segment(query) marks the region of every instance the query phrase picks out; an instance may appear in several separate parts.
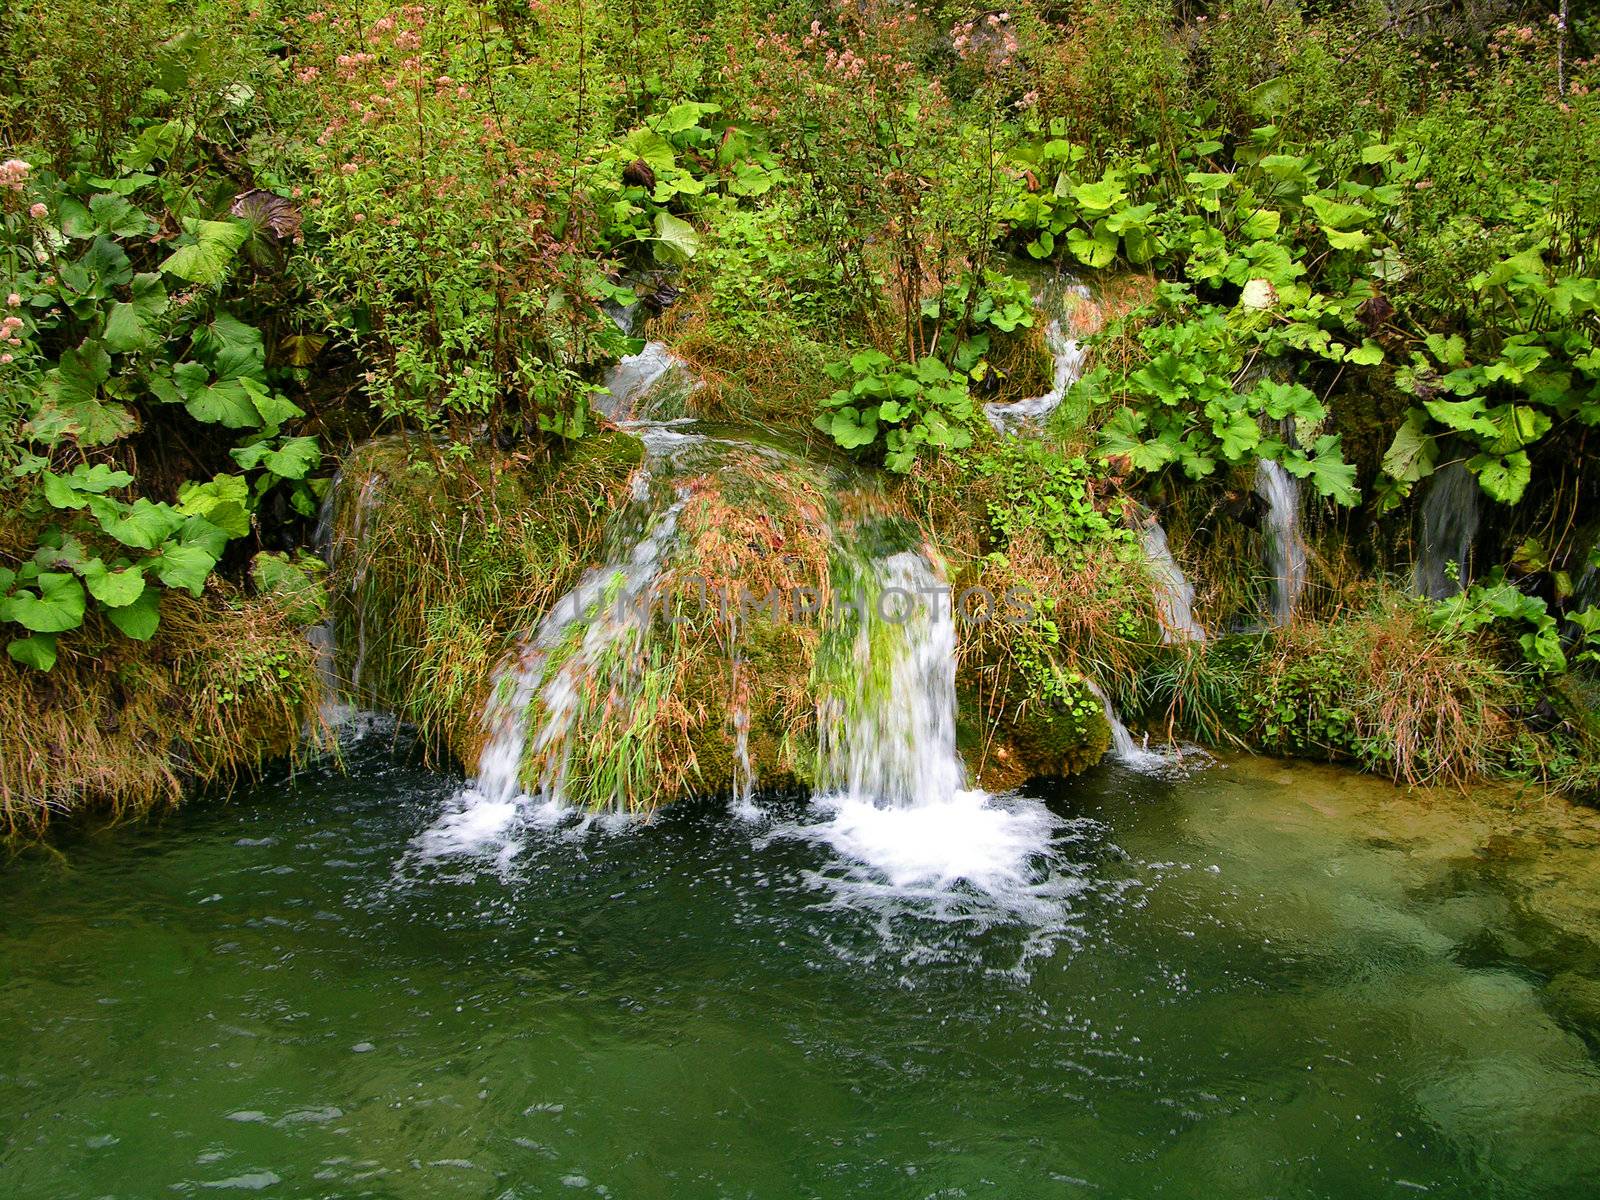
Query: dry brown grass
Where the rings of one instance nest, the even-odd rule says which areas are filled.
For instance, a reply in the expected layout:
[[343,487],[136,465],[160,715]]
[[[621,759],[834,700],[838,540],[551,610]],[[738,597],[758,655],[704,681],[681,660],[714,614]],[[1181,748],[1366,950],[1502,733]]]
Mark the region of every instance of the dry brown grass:
[[302,630],[270,602],[245,600],[216,582],[200,600],[170,590],[162,595],[160,629],[149,643],[130,642],[91,616],[83,629],[60,639],[58,664],[45,674],[0,657],[0,824],[9,836],[38,834],[53,816],[90,811],[129,817],[178,802],[188,788],[227,785],[271,760],[296,756],[306,745],[301,732],[310,726],[313,746],[318,742],[316,669],[313,651]]

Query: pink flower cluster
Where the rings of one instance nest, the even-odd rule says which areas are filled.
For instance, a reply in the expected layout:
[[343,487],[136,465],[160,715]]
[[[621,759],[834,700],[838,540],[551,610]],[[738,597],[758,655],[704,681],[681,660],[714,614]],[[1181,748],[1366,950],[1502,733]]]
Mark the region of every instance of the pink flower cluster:
[[1007,12],[990,13],[986,18],[969,20],[953,26],[950,32],[953,47],[963,60],[981,51],[1004,66],[1018,51],[1019,45],[1014,29],[1010,26],[1011,13]]
[[0,164],[0,188],[7,188],[18,193],[22,191],[31,170],[31,165],[21,159],[10,159]]

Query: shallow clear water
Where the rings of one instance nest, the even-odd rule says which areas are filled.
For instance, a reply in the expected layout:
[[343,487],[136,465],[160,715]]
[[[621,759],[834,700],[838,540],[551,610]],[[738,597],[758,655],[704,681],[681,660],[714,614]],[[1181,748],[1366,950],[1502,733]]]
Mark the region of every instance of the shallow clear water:
[[[848,856],[894,829],[851,837],[800,802],[769,802],[755,821],[704,803],[623,830],[530,821],[479,854],[435,854],[417,839],[448,810],[459,784],[370,748],[353,753],[347,776],[321,769],[188,809],[159,824],[76,835],[0,867],[0,1194],[22,1197],[137,1196],[258,1188],[270,1195],[410,1197],[1281,1196],[1595,1196],[1600,1176],[1600,1077],[1593,1030],[1551,1000],[1550,975],[1572,968],[1600,977],[1593,815],[1418,800],[1371,781],[1317,768],[1237,760],[1176,780],[1106,768],[1011,806],[1005,828],[1037,849],[1026,867],[977,888],[914,870],[895,879]],[[959,837],[972,813],[949,817]]]

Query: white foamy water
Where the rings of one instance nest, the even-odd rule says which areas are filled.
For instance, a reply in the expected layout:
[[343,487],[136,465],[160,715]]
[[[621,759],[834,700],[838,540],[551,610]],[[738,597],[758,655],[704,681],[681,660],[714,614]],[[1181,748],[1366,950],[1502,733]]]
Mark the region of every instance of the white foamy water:
[[702,383],[692,373],[687,364],[660,341],[650,341],[636,354],[623,358],[609,372],[605,381],[605,391],[592,395],[591,404],[596,410],[613,421],[624,422],[649,416],[648,408],[659,392],[686,395],[698,389]]
[[1198,747],[1175,743],[1152,747],[1147,738],[1136,738],[1122,721],[1106,692],[1092,680],[1085,680],[1086,687],[1100,700],[1111,735],[1111,754],[1116,761],[1132,770],[1151,775],[1182,775],[1192,768],[1210,761],[1210,756]]
[[773,834],[823,843],[839,858],[814,878],[841,903],[912,905],[931,913],[980,910],[1047,921],[1060,913],[1048,856],[1058,822],[1038,800],[995,796],[966,787],[966,770],[956,746],[956,640],[949,595],[935,566],[921,553],[905,552],[873,564],[879,593],[870,598],[852,647],[852,696],[823,698],[819,719],[823,768],[811,811],[818,819],[780,826]]
[[1032,801],[1001,802],[981,790],[960,790],[947,797],[911,806],[884,806],[859,797],[822,797],[814,805],[831,819],[810,829],[809,835],[842,855],[876,868],[889,888],[900,890],[945,890],[962,881],[985,893],[1000,894],[1037,883],[1036,860],[1047,848],[1056,821],[1042,804]]
[[[549,824],[565,815],[565,784],[579,690],[604,656],[620,651],[624,654],[643,638],[652,596],[685,499],[680,498],[652,522],[624,559],[591,570],[550,609],[533,634],[499,673],[484,719],[489,735],[480,754],[476,775],[457,796],[447,811],[415,840],[425,857],[502,850],[522,823]],[[522,786],[522,766],[531,735],[534,749],[550,755],[541,778],[531,795]],[[551,654],[584,622],[580,643],[552,675],[548,670]],[[535,708],[544,714],[543,724],[530,734],[530,720]]]
[[965,784],[965,769],[955,746],[955,629],[948,592],[933,565],[921,553],[905,552],[875,563],[878,592],[866,598],[868,610],[857,631],[853,648],[853,695],[824,697],[818,714],[822,764],[817,789],[823,794],[866,798],[880,804],[903,807],[945,801]]

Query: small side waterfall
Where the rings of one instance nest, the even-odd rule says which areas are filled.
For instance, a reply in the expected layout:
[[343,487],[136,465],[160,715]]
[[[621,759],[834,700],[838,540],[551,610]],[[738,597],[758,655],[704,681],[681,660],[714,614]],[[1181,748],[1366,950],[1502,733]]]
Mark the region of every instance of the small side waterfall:
[[985,415],[997,432],[1014,434],[1029,426],[1042,423],[1058,408],[1070,389],[1083,374],[1087,350],[1064,326],[1072,305],[1089,297],[1090,291],[1083,285],[1073,282],[1061,287],[1046,287],[1036,297],[1036,307],[1050,315],[1045,331],[1046,342],[1053,359],[1053,379],[1051,389],[1039,396],[1006,403],[991,403],[984,406]]
[[1206,630],[1193,614],[1194,588],[1172,555],[1165,530],[1152,514],[1141,531],[1141,541],[1147,567],[1154,589],[1155,598],[1162,629],[1162,641],[1169,644],[1181,642],[1204,642],[1207,638]]
[[1480,488],[1476,479],[1462,462],[1454,462],[1437,471],[1430,479],[1420,510],[1420,546],[1413,579],[1414,590],[1420,596],[1435,600],[1444,599],[1463,590],[1470,578],[1471,554],[1480,519]]
[[1286,625],[1292,619],[1295,605],[1307,579],[1307,553],[1300,526],[1299,484],[1275,461],[1263,458],[1258,461],[1254,492],[1265,502],[1266,563],[1272,582],[1272,614],[1275,625]]

